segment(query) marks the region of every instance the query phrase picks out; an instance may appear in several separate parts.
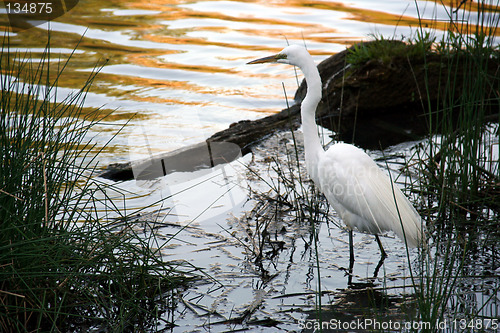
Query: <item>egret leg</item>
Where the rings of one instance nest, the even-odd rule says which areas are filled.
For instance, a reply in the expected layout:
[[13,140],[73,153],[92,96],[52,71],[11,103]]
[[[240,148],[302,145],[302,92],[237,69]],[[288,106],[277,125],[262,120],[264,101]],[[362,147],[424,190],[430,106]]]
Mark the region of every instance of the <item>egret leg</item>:
[[350,254],[350,258],[348,274],[348,286],[351,286],[352,284],[352,279],[354,263],[354,259],[353,240],[353,230],[350,230],[349,233],[349,242]]
[[354,261],[355,261],[354,257],[353,240],[353,229],[349,230],[349,239],[350,257],[350,262],[353,266]]
[[375,236],[377,242],[381,252],[381,256],[384,258],[388,256],[387,255],[378,236],[378,235],[375,234],[374,236]]
[[376,267],[374,272],[374,276],[372,277],[376,278],[378,275],[379,270],[383,264],[386,257],[387,256],[381,256],[381,257]]

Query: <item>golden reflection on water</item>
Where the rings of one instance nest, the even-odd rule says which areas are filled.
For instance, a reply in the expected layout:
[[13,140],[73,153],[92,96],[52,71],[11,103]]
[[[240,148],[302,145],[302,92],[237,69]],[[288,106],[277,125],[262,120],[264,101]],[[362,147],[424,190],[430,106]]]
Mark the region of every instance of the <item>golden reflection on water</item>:
[[[414,9],[414,2],[388,1],[369,8],[366,2],[322,1],[318,0],[248,1],[198,1],[164,0],[124,1],[114,0],[82,1],[68,13],[51,23],[50,46],[60,54],[59,58],[52,56],[50,71],[53,77],[78,44],[78,52],[74,53],[64,73],[58,80],[58,87],[78,89],[83,85],[96,65],[106,63],[91,90],[94,95],[88,97],[98,107],[102,105],[102,114],[116,110],[106,121],[121,125],[135,115],[129,125],[133,127],[136,121],[144,122],[148,119],[168,119],[168,126],[186,126],[190,121],[172,122],[186,114],[213,114],[209,123],[203,122],[197,126],[213,132],[236,120],[259,117],[264,113],[278,112],[285,105],[275,102],[284,99],[280,82],[291,88],[287,95],[292,95],[296,86],[293,72],[280,67],[257,69],[244,66],[247,61],[262,55],[278,52],[286,43],[286,39],[296,43],[306,43],[318,61],[377,31],[379,26],[393,33],[402,29],[403,34],[414,32],[420,24],[440,31],[448,28],[449,20],[434,17],[433,11],[427,11],[420,20]],[[22,52],[36,47],[33,58],[41,58],[48,36],[44,26],[17,32],[10,39],[11,49],[18,49]],[[467,2],[468,15],[475,17],[479,4]],[[461,1],[444,1],[450,13]],[[434,1],[422,1],[419,6],[434,6]],[[2,14],[0,23],[5,30],[8,24]],[[482,9],[494,12],[499,9],[486,6]],[[159,134],[166,124],[158,123]]]

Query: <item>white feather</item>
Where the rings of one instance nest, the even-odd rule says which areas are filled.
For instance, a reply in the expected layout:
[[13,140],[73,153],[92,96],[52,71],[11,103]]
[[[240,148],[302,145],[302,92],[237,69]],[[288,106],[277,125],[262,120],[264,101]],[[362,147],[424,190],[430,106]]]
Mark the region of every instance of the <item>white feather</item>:
[[379,234],[386,231],[393,231],[412,248],[418,246],[422,238],[422,224],[420,216],[412,205],[402,192],[365,152],[352,145],[341,143],[336,143],[319,158],[316,171],[310,172],[318,175],[316,184],[325,195],[332,206],[337,212],[348,227],[373,234]]

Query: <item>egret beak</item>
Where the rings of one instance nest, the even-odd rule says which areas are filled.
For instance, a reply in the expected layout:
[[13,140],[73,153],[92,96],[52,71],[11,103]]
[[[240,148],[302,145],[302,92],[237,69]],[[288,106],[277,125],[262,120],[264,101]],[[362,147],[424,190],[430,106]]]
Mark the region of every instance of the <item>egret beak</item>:
[[262,58],[257,59],[249,62],[246,64],[253,64],[268,63],[277,62],[278,59],[282,59],[283,57],[279,54],[274,54],[276,55],[269,56]]

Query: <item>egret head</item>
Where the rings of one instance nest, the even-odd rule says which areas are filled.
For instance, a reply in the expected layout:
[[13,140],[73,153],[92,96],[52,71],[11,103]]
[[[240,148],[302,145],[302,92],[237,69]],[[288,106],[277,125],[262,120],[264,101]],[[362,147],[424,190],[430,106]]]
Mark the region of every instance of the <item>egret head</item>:
[[290,45],[277,54],[270,56],[254,60],[247,63],[248,64],[273,63],[280,63],[294,65],[300,67],[304,60],[310,58],[310,55],[304,47],[297,45]]

